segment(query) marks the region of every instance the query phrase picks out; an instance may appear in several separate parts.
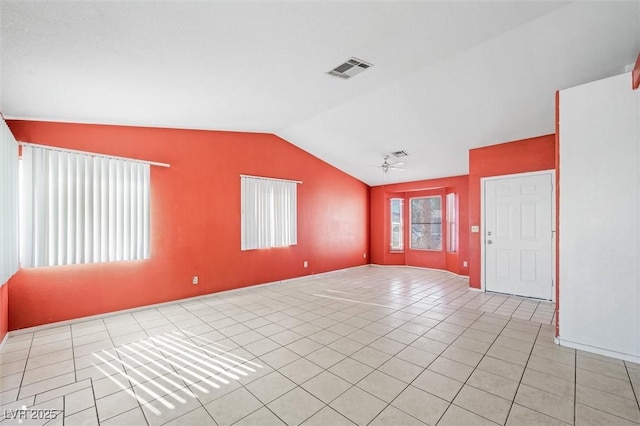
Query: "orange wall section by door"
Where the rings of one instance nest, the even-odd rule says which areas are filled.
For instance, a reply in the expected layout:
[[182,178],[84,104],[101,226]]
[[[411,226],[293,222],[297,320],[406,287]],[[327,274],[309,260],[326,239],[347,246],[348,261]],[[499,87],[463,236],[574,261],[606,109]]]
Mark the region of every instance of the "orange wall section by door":
[[[372,187],[370,191],[371,255],[371,263],[385,265],[406,265],[446,270],[461,275],[468,275],[468,268],[463,265],[468,258],[468,213],[469,209],[468,200],[468,175],[387,185]],[[446,193],[456,193],[458,200],[458,221],[459,225],[458,248],[456,252],[449,253],[444,246],[447,237],[443,234],[443,250],[437,251],[411,250],[409,246],[409,203],[411,198],[421,196],[440,195],[444,206]],[[388,201],[392,198],[402,198],[404,202],[404,252],[391,252],[390,247],[390,206]],[[446,232],[444,225],[442,230]]]
[[[366,264],[369,259],[369,187],[361,182],[274,135],[264,134],[41,122],[8,120],[8,124],[17,140],[78,150],[169,163],[171,168],[151,167],[151,256],[149,260],[21,269],[11,280],[8,290],[10,330],[131,308]],[[303,181],[298,187],[298,245],[286,248],[240,251],[240,174],[264,176]],[[190,284],[193,275],[199,275],[199,285]]]
[[3,341],[9,330],[8,321],[8,288],[9,284],[5,283],[4,285],[0,286],[0,343]]
[[[481,178],[486,177],[505,175],[545,170],[556,170],[555,134],[542,136],[469,150],[469,226],[481,226]],[[481,233],[469,233],[469,246],[470,260],[469,283],[471,288],[481,288]]]

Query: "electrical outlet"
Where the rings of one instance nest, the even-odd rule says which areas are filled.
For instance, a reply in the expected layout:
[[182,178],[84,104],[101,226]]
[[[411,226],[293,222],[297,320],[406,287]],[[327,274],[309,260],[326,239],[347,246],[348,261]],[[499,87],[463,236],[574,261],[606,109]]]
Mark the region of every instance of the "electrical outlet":
[[463,261],[463,267],[468,267],[468,262],[467,261]]
[[478,233],[479,231],[479,226],[475,225],[471,226],[471,232],[474,233]]
[[192,283],[193,285],[197,285],[199,281],[199,277],[197,275],[192,277]]
[[303,263],[303,267],[306,268],[308,267],[308,261],[304,261]]
[[363,253],[363,258],[367,259],[365,258],[367,257],[366,253]]

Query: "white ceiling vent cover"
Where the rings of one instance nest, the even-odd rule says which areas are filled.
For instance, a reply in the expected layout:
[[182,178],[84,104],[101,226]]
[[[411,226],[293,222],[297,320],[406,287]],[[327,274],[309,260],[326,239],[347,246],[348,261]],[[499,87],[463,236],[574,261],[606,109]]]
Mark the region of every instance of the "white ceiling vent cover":
[[372,64],[366,62],[356,58],[352,57],[351,59],[329,71],[327,74],[345,79],[348,79],[360,73],[373,66]]

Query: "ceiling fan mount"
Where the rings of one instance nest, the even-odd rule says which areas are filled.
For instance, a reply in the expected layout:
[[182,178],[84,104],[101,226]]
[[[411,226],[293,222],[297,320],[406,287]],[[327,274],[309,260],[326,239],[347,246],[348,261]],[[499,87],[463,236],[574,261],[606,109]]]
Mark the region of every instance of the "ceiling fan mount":
[[396,170],[401,171],[406,169],[400,166],[404,165],[404,163],[400,161],[392,162],[390,163],[388,160],[390,155],[385,155],[383,161],[383,162],[380,166],[376,166],[382,169],[383,173],[387,173],[391,170]]

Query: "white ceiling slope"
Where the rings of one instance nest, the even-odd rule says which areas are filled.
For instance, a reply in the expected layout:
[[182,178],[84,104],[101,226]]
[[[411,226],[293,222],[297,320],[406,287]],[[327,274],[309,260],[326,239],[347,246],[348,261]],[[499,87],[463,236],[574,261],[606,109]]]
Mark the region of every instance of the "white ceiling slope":
[[[621,72],[640,52],[640,2],[438,1],[263,1],[83,2],[0,0],[0,44],[1,60],[0,111],[9,118],[274,133],[370,185],[467,174],[469,148],[554,132],[554,91]],[[353,55],[375,66],[352,79],[344,80],[324,74]],[[385,153],[407,149],[406,170],[385,175],[377,167]]]

